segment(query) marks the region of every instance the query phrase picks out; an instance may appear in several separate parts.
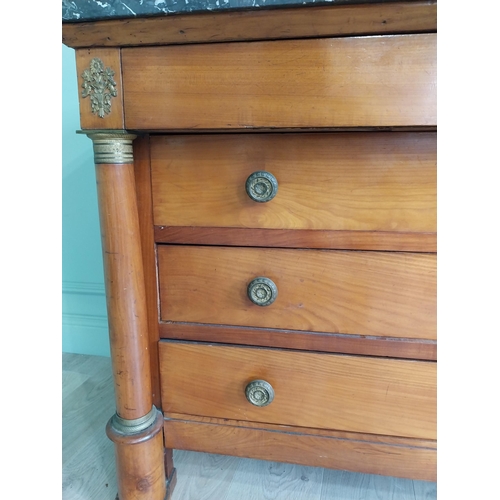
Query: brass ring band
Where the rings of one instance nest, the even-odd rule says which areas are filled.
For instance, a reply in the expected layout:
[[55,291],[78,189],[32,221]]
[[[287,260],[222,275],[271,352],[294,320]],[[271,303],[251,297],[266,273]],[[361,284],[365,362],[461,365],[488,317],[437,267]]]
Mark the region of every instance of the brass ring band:
[[155,422],[157,415],[157,409],[153,404],[151,411],[144,416],[137,419],[125,419],[119,416],[115,413],[111,419],[111,425],[115,431],[121,434],[127,435],[131,435],[139,433],[151,426]]
[[93,139],[94,159],[95,164],[128,164],[133,163],[133,155],[132,142],[131,140],[117,139],[97,139]]
[[116,131],[79,131],[79,133],[84,133],[93,140],[94,160],[94,164],[129,164],[133,163],[133,149],[132,142],[137,136],[121,129]]

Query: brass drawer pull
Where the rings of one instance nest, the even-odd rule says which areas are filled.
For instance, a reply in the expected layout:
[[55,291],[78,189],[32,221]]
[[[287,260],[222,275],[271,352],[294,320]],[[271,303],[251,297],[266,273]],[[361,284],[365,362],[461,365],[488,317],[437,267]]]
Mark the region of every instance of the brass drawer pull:
[[247,385],[245,390],[245,394],[248,401],[255,406],[262,407],[269,405],[273,401],[274,397],[274,390],[271,385],[267,381],[263,380],[254,380]]
[[276,196],[278,188],[278,183],[274,175],[269,172],[263,171],[256,171],[249,176],[246,182],[246,191],[249,197],[254,201],[261,203],[267,202],[271,200]]
[[247,291],[248,298],[255,304],[259,306],[267,306],[273,303],[276,299],[278,294],[278,290],[276,285],[271,279],[264,277],[258,277],[253,279],[248,286]]

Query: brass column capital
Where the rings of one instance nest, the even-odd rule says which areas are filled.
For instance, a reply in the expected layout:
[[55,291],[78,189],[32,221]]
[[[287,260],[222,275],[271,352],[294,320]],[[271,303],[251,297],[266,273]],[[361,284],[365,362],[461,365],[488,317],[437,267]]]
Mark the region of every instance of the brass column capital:
[[89,130],[87,131],[77,131],[77,133],[85,134],[93,141],[94,157],[95,164],[129,164],[133,163],[133,151],[132,142],[138,136],[123,130]]

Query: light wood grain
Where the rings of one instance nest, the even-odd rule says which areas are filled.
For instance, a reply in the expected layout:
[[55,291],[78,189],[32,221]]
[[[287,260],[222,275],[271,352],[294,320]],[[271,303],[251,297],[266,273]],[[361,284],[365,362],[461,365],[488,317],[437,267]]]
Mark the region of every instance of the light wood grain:
[[437,493],[436,488],[436,484],[422,481],[406,481],[396,482],[392,478],[379,475],[367,475],[363,476],[350,474],[346,471],[330,470],[325,470],[323,478],[322,488],[320,500],[343,500],[353,498],[368,500],[425,500],[429,500],[436,499]]
[[270,497],[274,500],[282,500],[317,499],[321,489],[321,484],[324,471],[321,469],[301,466],[295,467],[291,467],[287,464],[274,462],[268,463],[264,469],[260,463],[254,462],[246,461],[247,467],[238,467],[233,480],[228,490],[227,495],[227,499],[239,498],[239,492],[241,489],[241,484],[252,484],[256,491],[255,498],[268,498]]
[[[76,61],[78,84],[78,93],[80,108],[80,125],[82,129],[124,129],[123,100],[123,93],[120,49],[114,48],[100,48],[98,49],[80,49],[76,51]],[[82,73],[90,67],[90,63],[93,58],[99,58],[103,63],[105,68],[110,68],[114,73],[113,78],[116,84],[117,96],[111,98],[111,112],[102,118],[97,115],[92,113],[90,97],[82,98],[82,84],[83,82]]]
[[[358,500],[362,499],[373,500],[436,500],[436,483],[432,482],[402,479],[341,471],[330,471],[317,468],[257,460],[214,456],[210,454],[183,451],[176,453],[176,460],[190,475],[179,477],[179,482],[172,500],[260,500],[264,499],[309,500]],[[321,484],[320,496],[316,496],[317,489],[310,485],[305,496],[303,486],[297,492],[295,488],[298,476],[305,483]],[[223,473],[231,471],[233,479],[231,483],[222,481]],[[278,484],[287,496],[282,498]],[[415,493],[408,497],[402,496],[411,491]],[[197,489],[195,484],[204,485]],[[230,487],[231,497],[227,492]]]
[[305,433],[290,433],[286,434],[268,431],[263,429],[235,427],[224,425],[217,426],[188,421],[166,420],[165,425],[168,446],[177,446],[192,450],[214,452],[275,461],[365,472],[434,481],[436,477],[436,449],[415,448],[363,441],[359,442],[318,436]]
[[393,36],[300,40],[287,40],[279,42],[222,43],[215,46],[210,44],[122,49],[125,122],[126,128],[151,130],[192,129],[233,129],[305,127],[329,127],[436,126],[436,34],[418,34]]
[[[267,349],[219,346],[161,341],[160,346],[160,363],[163,411],[170,412],[307,427],[427,439],[436,439],[436,363],[421,362]],[[266,407],[257,407],[246,401],[245,388],[249,382],[258,379],[266,380],[274,387],[275,400]]]
[[[178,246],[163,245],[158,247],[161,311],[162,321],[171,321],[234,325],[405,338],[436,339],[436,256],[427,254],[275,249]],[[260,275],[275,281],[279,294],[275,302],[265,308],[253,304],[246,295],[249,282]]]
[[234,480],[234,476],[239,464],[238,458],[229,456],[210,454],[198,454],[195,456],[186,452],[182,452],[176,451],[175,456],[176,464],[179,456],[183,458],[183,466],[184,475],[179,477],[178,484],[173,495],[172,500],[183,500],[187,499],[200,500],[211,498],[218,500],[231,499],[227,497],[227,493]]
[[420,1],[376,4],[316,6],[312,9],[292,7],[273,10],[255,10],[240,12],[212,12],[181,14],[157,17],[127,19],[126,22],[114,19],[96,22],[63,23],[63,43],[73,48],[97,46],[101,47],[155,45],[269,39],[280,39],[321,36],[396,33],[426,31],[435,31],[437,27],[437,6],[435,2]]
[[[287,492],[289,500],[349,500],[391,498],[395,500],[407,500],[399,493],[414,490],[416,496],[410,496],[410,500],[436,500],[436,483],[349,472],[336,472],[318,468],[218,455],[176,450],[174,456],[178,474],[178,482],[171,500],[259,500],[280,495],[278,485]],[[114,407],[113,388],[111,381],[111,363],[109,358],[64,353],[63,358],[63,430],[62,500],[115,500],[116,486],[113,445],[104,434],[104,426]],[[308,490],[306,496],[303,489],[295,490],[297,483],[292,480],[288,482],[288,487],[276,476],[281,470],[286,477],[294,478],[300,476],[302,481],[317,484]],[[318,491],[317,485],[323,490],[323,497],[311,496],[312,491]]]
[[108,440],[104,431],[107,422],[114,409],[114,400],[111,362],[110,358],[63,353],[62,376],[62,484],[64,500],[115,500],[117,489],[113,444]]
[[[155,225],[248,228],[333,230],[339,231],[436,232],[436,133],[327,133],[322,134],[263,134],[153,137],[151,141],[151,161]],[[276,177],[278,184],[277,196],[267,203],[256,203],[245,192],[246,179],[255,171],[268,171]]]

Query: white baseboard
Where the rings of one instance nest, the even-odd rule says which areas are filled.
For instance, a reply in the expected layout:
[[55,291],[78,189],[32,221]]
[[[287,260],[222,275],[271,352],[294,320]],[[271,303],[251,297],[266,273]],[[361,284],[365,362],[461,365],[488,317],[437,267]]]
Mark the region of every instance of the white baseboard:
[[62,347],[64,352],[105,356],[110,356],[104,284],[100,283],[70,282],[63,282],[62,290],[63,294],[62,337]]
[[80,315],[76,314],[67,314],[63,313],[62,318],[62,322],[63,326],[74,327],[94,328],[99,329],[103,329],[108,331],[108,326],[107,317],[105,316]]

